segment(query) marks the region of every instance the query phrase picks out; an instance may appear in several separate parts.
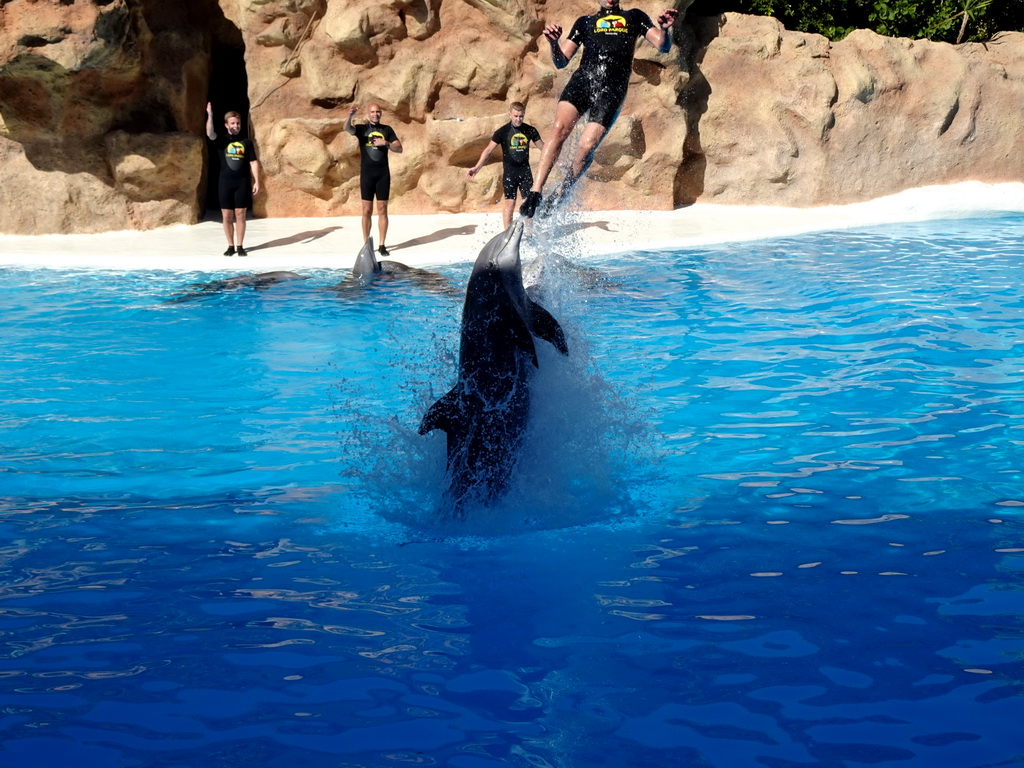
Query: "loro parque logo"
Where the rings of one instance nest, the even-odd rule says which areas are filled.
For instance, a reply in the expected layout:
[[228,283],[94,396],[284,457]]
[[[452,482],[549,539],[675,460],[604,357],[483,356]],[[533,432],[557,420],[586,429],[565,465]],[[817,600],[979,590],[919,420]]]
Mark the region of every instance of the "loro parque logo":
[[608,33],[615,33],[628,32],[628,25],[624,17],[617,15],[610,15],[597,19],[595,26],[595,32]]

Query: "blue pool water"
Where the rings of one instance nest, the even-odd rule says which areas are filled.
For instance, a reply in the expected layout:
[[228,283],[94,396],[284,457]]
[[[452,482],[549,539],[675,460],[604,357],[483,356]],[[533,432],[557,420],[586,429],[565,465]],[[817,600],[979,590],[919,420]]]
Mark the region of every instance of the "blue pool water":
[[[817,766],[975,767],[1024,761],[1024,525],[1024,249],[1024,217],[899,226],[671,252],[642,252],[589,260],[599,279],[562,268],[544,271],[541,301],[563,321],[573,352],[569,361],[542,347],[531,428],[511,493],[502,503],[454,523],[440,514],[444,436],[415,434],[422,412],[452,384],[460,301],[393,282],[344,299],[320,290],[340,276],[318,273],[308,282],[168,303],[198,276],[9,270],[0,272],[0,457],[0,767],[449,766],[453,768],[677,765],[722,768]],[[462,265],[441,270],[460,287],[470,271]]]

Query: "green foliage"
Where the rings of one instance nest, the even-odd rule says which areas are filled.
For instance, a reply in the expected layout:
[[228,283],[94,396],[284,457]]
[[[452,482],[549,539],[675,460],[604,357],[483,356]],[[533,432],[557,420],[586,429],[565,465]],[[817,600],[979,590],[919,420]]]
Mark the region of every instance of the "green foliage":
[[855,29],[866,28],[887,36],[929,39],[948,42],[985,41],[998,31],[1024,31],[1024,0],[697,0],[688,12],[700,15],[732,11],[777,17],[789,29],[820,34],[834,40],[841,39]]
[[963,0],[963,7],[961,11],[953,16],[953,20],[959,17],[961,23],[956,41],[959,44],[963,39],[969,23],[976,22],[984,15],[993,0]]
[[[920,37],[931,38],[939,36],[941,32],[935,27],[935,11],[932,3],[924,3],[920,5],[912,0],[875,0],[868,14],[869,26],[880,34],[895,37]],[[945,16],[950,16],[946,11]]]

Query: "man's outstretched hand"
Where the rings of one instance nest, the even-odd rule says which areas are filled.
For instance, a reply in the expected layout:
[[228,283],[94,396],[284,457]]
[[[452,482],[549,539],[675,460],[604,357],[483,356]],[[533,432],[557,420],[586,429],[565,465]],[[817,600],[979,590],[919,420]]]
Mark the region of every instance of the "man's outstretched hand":
[[552,24],[545,27],[543,34],[551,43],[557,43],[563,32],[562,26],[556,24]]

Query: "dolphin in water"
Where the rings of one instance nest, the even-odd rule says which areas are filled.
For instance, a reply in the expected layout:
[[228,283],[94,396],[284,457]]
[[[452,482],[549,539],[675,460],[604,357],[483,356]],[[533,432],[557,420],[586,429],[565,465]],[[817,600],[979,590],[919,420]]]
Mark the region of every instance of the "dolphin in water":
[[457,384],[429,408],[419,428],[420,435],[439,428],[447,434],[448,498],[455,516],[464,516],[464,505],[472,499],[487,505],[506,491],[521,446],[530,408],[530,379],[538,365],[535,338],[543,339],[567,356],[568,349],[563,331],[553,315],[528,297],[523,285],[520,245],[524,233],[521,219],[485,245],[475,263],[467,286],[462,318]]
[[392,264],[402,269],[409,269],[404,265],[394,262],[386,261],[382,264],[378,261],[374,252],[373,238],[369,236],[357,255],[352,269],[351,278],[362,285],[368,284],[385,272],[383,264],[388,266],[388,274],[393,273]]
[[436,273],[388,260],[378,261],[374,252],[373,238],[369,236],[357,255],[351,273],[345,280],[330,289],[343,292],[364,288],[379,279],[407,278],[420,287],[435,293],[452,294],[453,289],[449,281]]
[[264,290],[279,283],[304,280],[308,277],[289,271],[273,271],[259,274],[245,274],[223,279],[214,280],[209,282],[192,284],[190,293],[177,296],[168,300],[169,303],[177,303],[194,300],[214,294],[246,288],[252,288],[256,290]]

